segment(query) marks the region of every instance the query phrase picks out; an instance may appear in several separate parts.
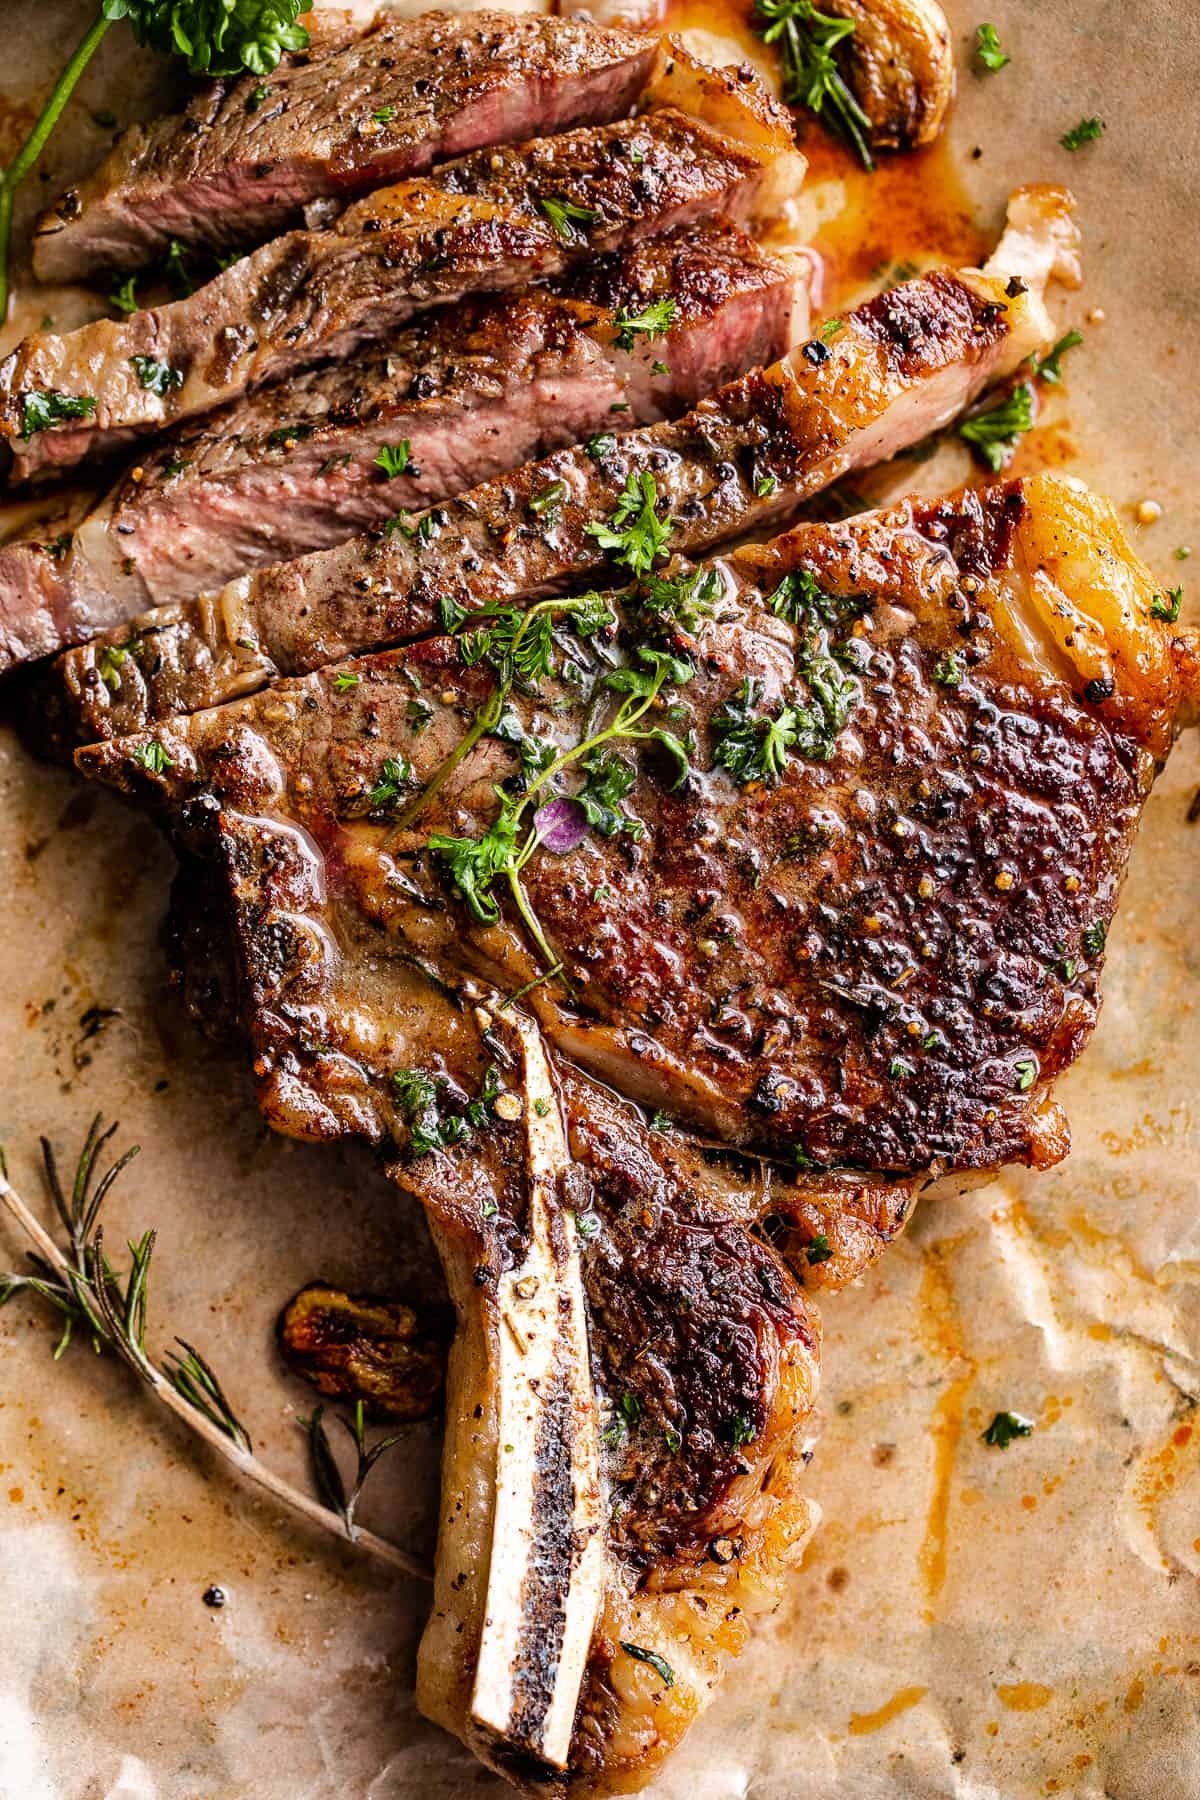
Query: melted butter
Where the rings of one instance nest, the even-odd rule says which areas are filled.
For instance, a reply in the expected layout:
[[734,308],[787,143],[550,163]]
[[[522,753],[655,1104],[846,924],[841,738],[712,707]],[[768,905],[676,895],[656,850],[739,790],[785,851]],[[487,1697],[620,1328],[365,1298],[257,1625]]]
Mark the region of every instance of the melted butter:
[[882,1706],[872,1713],[851,1715],[848,1728],[850,1735],[857,1736],[871,1734],[881,1729],[897,1717],[918,1704],[929,1690],[923,1686],[911,1686],[899,1690]]

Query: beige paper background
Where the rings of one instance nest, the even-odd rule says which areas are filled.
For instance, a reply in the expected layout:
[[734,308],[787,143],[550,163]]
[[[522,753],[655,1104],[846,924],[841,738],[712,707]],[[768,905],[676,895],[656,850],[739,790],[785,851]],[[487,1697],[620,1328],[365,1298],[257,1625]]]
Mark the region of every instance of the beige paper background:
[[[1094,1800],[1195,1800],[1200,1793],[1200,1420],[1200,1224],[1198,826],[1185,823],[1200,771],[1195,738],[1182,743],[1150,802],[1111,947],[1101,1029],[1063,1091],[1076,1130],[1073,1156],[1048,1177],[1015,1173],[964,1200],[930,1205],[868,1279],[826,1305],[825,1425],[810,1477],[826,1516],[786,1610],[752,1648],[654,1792],[662,1800],[1020,1800],[1057,1792]],[[55,1367],[45,1313],[21,1302],[0,1313],[0,1797],[4,1800],[452,1800],[502,1788],[414,1712],[411,1682],[423,1591],[308,1533],[243,1490],[84,1345]],[[240,1061],[202,1041],[168,989],[158,938],[172,862],[153,828],[114,798],[36,765],[6,726],[0,734],[0,1130],[26,1192],[36,1193],[36,1134],[48,1130],[68,1158],[97,1108],[145,1148],[111,1204],[111,1232],[159,1227],[150,1338],[192,1337],[222,1372],[267,1461],[299,1476],[307,1392],[277,1368],[270,1334],[277,1306],[307,1277],[400,1292],[434,1282],[420,1223],[364,1156],[290,1146],[258,1124]],[[1195,486],[1200,340],[1195,296],[1198,134],[1190,8],[1163,0],[988,0],[1012,65],[986,80],[970,72],[971,7],[950,7],[962,69],[950,143],[978,225],[995,228],[1010,184],[1068,178],[1081,197],[1088,285],[1058,306],[1065,325],[1101,307],[1028,454],[1047,456],[1108,490],[1164,583],[1189,575],[1172,550],[1200,538]],[[0,93],[19,107],[63,56],[91,9],[62,0],[9,0]],[[146,103],[156,77],[115,29],[56,145],[57,175],[95,161],[105,140],[85,108]],[[378,1477],[368,1522],[415,1549],[432,1542],[437,1433],[422,1427]],[[927,178],[923,243],[893,242],[894,256],[960,248],[936,161]],[[1028,1413],[1038,1429],[1005,1452],[985,1449],[978,1434],[1001,1406]],[[1108,122],[1105,140],[1071,158],[1055,146],[1065,126],[1094,111]],[[833,234],[869,225],[819,168],[821,212],[849,205]],[[903,472],[926,488],[956,477],[954,458]],[[1159,525],[1137,529],[1131,508],[1148,495],[1165,506]],[[88,1040],[80,1018],[97,1005],[120,1013]],[[68,323],[79,301],[53,294],[35,306]],[[886,224],[911,229],[888,181]],[[216,1580],[230,1599],[215,1613],[199,1597]],[[0,1261],[13,1266],[22,1248],[3,1226]]]

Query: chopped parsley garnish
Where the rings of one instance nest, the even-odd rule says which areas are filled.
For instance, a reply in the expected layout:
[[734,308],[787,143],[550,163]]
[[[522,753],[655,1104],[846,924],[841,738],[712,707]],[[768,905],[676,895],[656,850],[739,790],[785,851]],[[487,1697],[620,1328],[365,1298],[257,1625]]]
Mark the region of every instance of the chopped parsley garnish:
[[732,1448],[739,1448],[754,1441],[757,1435],[750,1420],[745,1414],[737,1413],[724,1426],[722,1435],[726,1443]]
[[667,297],[650,303],[639,313],[633,313],[625,308],[618,309],[614,319],[616,345],[622,350],[633,351],[637,335],[644,335],[648,342],[666,333],[674,322],[678,306],[674,298]]
[[[409,1130],[409,1153],[416,1158],[434,1149],[449,1149],[471,1137],[472,1132],[486,1128],[492,1121],[492,1105],[502,1090],[498,1066],[493,1063],[488,1066],[479,1094],[460,1112],[442,1113],[440,1103],[440,1091],[446,1084],[423,1071],[407,1069],[394,1072],[392,1079],[394,1096]],[[491,1217],[497,1209],[493,1203],[490,1211],[482,1209],[482,1217]]]
[[71,549],[74,539],[72,532],[66,532],[46,541],[40,547],[53,561],[60,561],[64,559]]
[[1082,946],[1087,956],[1091,958],[1099,957],[1104,952],[1106,941],[1106,925],[1101,921],[1095,921],[1084,929],[1081,938]]
[[997,1412],[990,1424],[981,1435],[982,1441],[989,1446],[1005,1449],[1014,1438],[1031,1436],[1034,1427],[1032,1421],[1010,1411]]
[[361,676],[356,673],[345,671],[340,671],[334,675],[334,686],[336,691],[343,692],[351,690],[360,684]]
[[1097,140],[1103,135],[1105,128],[1103,121],[1097,117],[1093,116],[1082,119],[1060,137],[1059,142],[1066,151],[1075,152],[1088,143]]
[[1054,344],[1049,353],[1042,359],[1035,355],[1031,360],[1032,371],[1035,377],[1051,385],[1056,385],[1062,380],[1061,359],[1064,353],[1084,343],[1083,334],[1077,329],[1072,328]]
[[397,108],[393,105],[384,105],[373,111],[371,117],[373,122],[382,125],[389,123],[395,115]]
[[933,668],[933,679],[941,685],[948,687],[958,687],[962,680],[962,667],[955,652],[948,651],[938,659]]
[[817,1266],[829,1260],[834,1255],[826,1233],[821,1233],[816,1235],[806,1248],[805,1252],[807,1261],[810,1266]]
[[797,666],[810,686],[809,704],[783,703],[775,714],[758,711],[759,684],[749,677],[713,717],[714,765],[726,769],[743,784],[753,781],[778,782],[793,752],[811,761],[829,761],[833,755],[836,740],[859,699],[859,685],[824,651],[799,656]]
[[651,574],[645,575],[637,590],[637,603],[645,613],[657,619],[677,624],[685,631],[694,632],[702,619],[711,615],[716,601],[724,591],[721,577],[715,569],[699,567],[671,578],[664,578]]
[[394,809],[401,796],[401,790],[412,783],[414,778],[412,767],[406,760],[389,757],[382,762],[379,778],[365,796],[365,803],[368,810],[374,812]]
[[1036,1061],[1028,1057],[1017,1060],[1013,1065],[1014,1073],[1014,1083],[1017,1091],[1024,1093],[1031,1089],[1037,1077],[1038,1069]]
[[97,402],[95,397],[87,395],[77,396],[69,395],[56,390],[42,390],[25,394],[23,398],[21,440],[26,442],[36,434],[61,422],[92,417],[96,413]]
[[136,354],[129,358],[142,388],[161,397],[183,386],[183,374],[181,370],[147,355]]
[[131,274],[119,283],[114,283],[109,296],[110,304],[124,314],[129,315],[139,310],[136,292],[138,278],[136,274]]
[[375,466],[379,467],[388,481],[406,473],[416,476],[418,471],[411,466],[411,440],[403,439],[394,445],[381,445],[373,461]]
[[1150,609],[1153,618],[1169,623],[1174,623],[1179,619],[1183,596],[1183,587],[1180,585],[1167,591],[1166,597],[1156,594],[1152,599]]
[[124,647],[104,645],[101,649],[97,664],[98,672],[102,681],[113,692],[118,691],[121,685],[121,668],[128,656],[128,650]]
[[868,142],[872,124],[839,70],[834,54],[838,46],[856,30],[855,21],[818,12],[812,0],[756,0],[755,8],[764,42],[778,45],[782,66],[784,99],[790,104],[802,105],[848,139],[868,171],[875,167]]
[[268,86],[260,84],[253,89],[246,103],[246,111],[252,114],[258,111],[270,94],[271,90]]
[[277,427],[268,434],[265,441],[268,448],[291,447],[312,435],[314,428],[313,424],[299,423]]
[[131,752],[132,760],[152,773],[161,774],[175,765],[162,744],[155,738],[143,745],[138,746]]
[[586,534],[595,538],[600,547],[610,552],[614,561],[627,567],[636,576],[648,575],[656,559],[664,555],[675,522],[671,518],[659,519],[657,512],[657,488],[653,475],[644,470],[640,475],[630,472],[614,511],[607,522],[593,521],[585,527]]
[[775,493],[777,486],[776,479],[770,475],[765,475],[756,479],[754,485],[754,492],[758,498],[769,498]]
[[1013,454],[1017,438],[1032,429],[1032,390],[1027,383],[1020,383],[1006,400],[963,421],[958,428],[958,435],[973,447],[994,473],[1000,472]]
[[586,781],[575,797],[591,827],[605,837],[612,838],[624,832],[639,840],[644,834],[645,828],[641,820],[625,811],[622,802],[637,782],[637,768],[625,758],[611,750],[595,749],[580,760],[586,772]]
[[983,23],[976,28],[976,51],[980,62],[987,71],[997,72],[1009,63],[1010,57],[1000,46],[996,27],[989,23]]
[[675,1683],[674,1671],[661,1655],[630,1642],[619,1640],[621,1649],[630,1656],[652,1667],[667,1687],[673,1687]]
[[612,434],[601,434],[589,438],[584,445],[585,452],[592,461],[599,462],[616,448],[617,440]]
[[828,343],[832,341],[845,329],[845,322],[840,318],[833,318],[826,321],[821,327],[820,336],[823,342]]
[[597,210],[581,206],[563,197],[544,196],[538,198],[537,205],[547,219],[556,236],[563,245],[570,248],[582,248],[588,245],[587,229],[598,221],[600,215]]

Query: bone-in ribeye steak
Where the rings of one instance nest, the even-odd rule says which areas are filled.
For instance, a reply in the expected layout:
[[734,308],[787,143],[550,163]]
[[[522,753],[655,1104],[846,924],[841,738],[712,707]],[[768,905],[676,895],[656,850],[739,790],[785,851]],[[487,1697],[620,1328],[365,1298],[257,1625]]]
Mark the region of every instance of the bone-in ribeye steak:
[[739,222],[749,217],[768,166],[760,157],[684,115],[665,108],[636,119],[472,154],[357,201],[329,230],[292,232],[250,253],[190,296],[118,321],[101,321],[64,336],[36,333],[0,364],[0,434],[7,438],[21,476],[73,464],[88,454],[204,411],[322,360],[344,357],[426,308],[526,284],[686,221],[720,212]]
[[[734,1231],[774,1212],[812,1249],[885,1223],[888,1172],[900,1174],[897,1225],[919,1179],[1063,1154],[1066,1127],[1049,1089],[1091,1032],[1107,928],[1142,801],[1183,707],[1200,699],[1197,646],[1156,616],[1154,587],[1104,504],[1057,478],[1040,478],[793,533],[710,565],[716,584],[679,569],[622,607],[618,633],[566,641],[558,674],[510,697],[503,732],[480,739],[410,829],[402,814],[454,751],[492,687],[488,666],[460,633],[331,668],[136,738],[80,752],[81,767],[164,806],[179,841],[209,865],[207,911],[222,888],[233,970],[227,991],[249,1041],[262,1108],[276,1128],[319,1140],[354,1134],[411,1148],[395,1172],[428,1206],[458,1307],[437,1598],[421,1662],[421,1704],[533,1792],[540,1781],[598,1794],[646,1776],[701,1704],[809,1526],[789,1473],[812,1390],[811,1335],[778,1261],[754,1274],[755,1241]],[[738,1189],[683,1140],[647,1131],[566,1064],[552,1086],[531,1024],[484,997],[479,978],[512,991],[545,969],[508,897],[490,925],[456,895],[456,864],[427,842],[436,830],[467,842],[526,796],[525,819],[590,787],[597,812],[560,852],[534,848],[520,873],[525,904],[564,966],[525,995],[551,1045],[619,1090],[801,1171]],[[647,650],[676,659],[656,722],[686,747],[688,775],[659,741],[612,741],[628,779],[576,759],[547,781],[544,744],[561,754],[598,734],[622,699],[612,671],[647,669]],[[729,1347],[728,1381],[692,1383],[688,1309],[720,1266],[726,1324],[758,1293]],[[589,1325],[603,1436],[568,1378],[585,1356],[581,1311]],[[610,1516],[600,1567],[562,1552],[597,1537],[597,1484]],[[562,1110],[572,1153],[519,1141]],[[661,1364],[629,1362],[630,1326],[663,1349]]]
[[97,270],[133,268],[152,261],[174,239],[227,252],[300,222],[305,204],[324,196],[354,196],[477,148],[612,120],[629,111],[654,69],[659,50],[657,39],[552,17],[486,12],[457,17],[435,12],[408,20],[383,13],[363,29],[347,13],[321,11],[310,20],[311,50],[287,58],[267,81],[253,75],[203,85],[183,113],[126,129],[96,173],[62,195],[40,220],[34,242],[35,272],[44,281],[94,280]]
[[[679,420],[555,454],[480,487],[375,539],[361,539],[231,584],[217,598],[147,613],[65,657],[53,670],[46,706],[50,730],[62,745],[118,735],[157,717],[218,704],[282,673],[296,673],[373,645],[417,636],[436,625],[436,604],[445,595],[470,608],[499,598],[518,601],[597,577],[605,567],[605,551],[588,527],[611,516],[630,480],[651,478],[658,512],[673,519],[671,546],[688,555],[784,516],[802,500],[847,472],[892,455],[949,420],[991,380],[1013,368],[1048,339],[1046,312],[1032,291],[1006,298],[1003,278],[941,272],[905,284],[851,312],[833,342],[805,342],[778,364],[729,385]],[[62,626],[23,613],[9,630],[18,645],[38,630],[41,642]]]
[[806,308],[798,272],[727,222],[706,220],[588,264],[547,288],[427,313],[366,356],[289,379],[168,433],[69,535],[50,525],[39,539],[0,547],[0,616],[12,649],[23,640],[27,654],[60,647],[63,624],[74,627],[214,591],[240,574],[377,529],[402,510],[427,506],[547,451],[619,425],[657,421],[695,403],[711,388],[783,353],[802,331]]

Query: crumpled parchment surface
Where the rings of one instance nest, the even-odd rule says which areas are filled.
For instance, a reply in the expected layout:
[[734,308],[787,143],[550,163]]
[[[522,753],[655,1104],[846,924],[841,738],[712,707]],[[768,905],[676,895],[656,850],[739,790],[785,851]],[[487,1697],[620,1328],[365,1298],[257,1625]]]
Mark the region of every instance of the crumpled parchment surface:
[[[1056,1792],[1096,1800],[1195,1800],[1200,1793],[1200,1301],[1198,825],[1185,820],[1200,774],[1195,738],[1183,740],[1150,802],[1110,949],[1102,1026],[1064,1088],[1076,1149],[1052,1174],[1014,1173],[960,1200],[931,1203],[859,1287],[825,1303],[824,1426],[810,1478],[825,1515],[784,1613],[759,1637],[653,1792],[663,1800],[1019,1800]],[[446,1800],[502,1787],[415,1713],[411,1683],[425,1590],[304,1529],[239,1486],[115,1368],[80,1342],[56,1366],[45,1312],[23,1300],[0,1313],[0,1786],[1,1800]],[[0,736],[0,1130],[16,1180],[36,1197],[36,1135],[48,1131],[67,1161],[99,1108],[144,1149],[111,1202],[110,1242],[154,1224],[160,1233],[150,1301],[150,1344],[197,1341],[223,1377],[267,1462],[301,1480],[308,1392],[278,1368],[271,1337],[277,1307],[307,1278],[413,1293],[436,1282],[421,1222],[362,1155],[288,1145],[260,1126],[238,1058],[203,1042],[170,994],[158,938],[172,862],[153,827],[113,797],[35,764],[7,727]],[[862,283],[868,238],[897,260],[972,253],[999,224],[1008,187],[1029,179],[1067,179],[1080,195],[1088,282],[1055,309],[1087,335],[1023,456],[1075,472],[1108,491],[1164,586],[1190,574],[1174,549],[1200,540],[1194,473],[1200,430],[1194,196],[1200,161],[1187,9],[1170,1],[995,0],[987,11],[1013,61],[985,78],[970,65],[974,8],[950,6],[961,71],[948,158],[936,152],[911,203],[899,173],[843,185],[815,155],[810,218],[831,252],[825,297],[834,305]],[[90,109],[147,107],[158,75],[115,29],[55,144],[47,188],[96,162],[106,138]],[[70,0],[19,0],[5,8],[5,107],[28,105],[93,11]],[[437,1432],[422,1426],[376,1476],[366,1521],[412,1549],[429,1550],[435,1525]],[[956,451],[887,472],[869,492],[948,486],[967,472]],[[979,1435],[1001,1408],[1034,1420],[1032,1436],[994,1450]],[[1071,157],[1056,145],[1062,130],[1089,113],[1106,120],[1104,139]],[[69,325],[87,302],[64,290],[28,302]],[[696,4],[685,21],[730,36],[728,17]],[[1165,508],[1158,525],[1136,527],[1132,509],[1149,496]],[[2,1225],[0,1262],[15,1267],[24,1246]],[[213,1581],[229,1596],[218,1612],[200,1598]],[[20,123],[4,112],[4,155]]]

